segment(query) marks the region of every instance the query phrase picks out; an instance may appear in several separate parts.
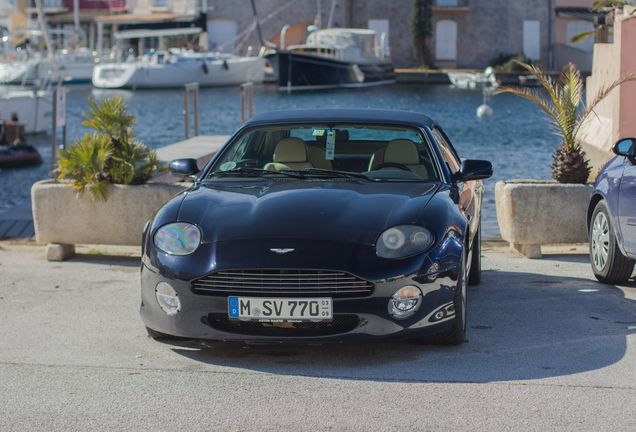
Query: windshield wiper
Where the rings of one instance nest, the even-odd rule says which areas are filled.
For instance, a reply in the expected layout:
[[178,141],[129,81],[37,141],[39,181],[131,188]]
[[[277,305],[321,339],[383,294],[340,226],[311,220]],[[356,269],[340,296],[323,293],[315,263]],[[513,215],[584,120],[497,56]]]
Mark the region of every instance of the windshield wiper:
[[318,174],[322,175],[326,177],[336,177],[340,178],[344,177],[355,178],[361,179],[370,180],[370,178],[360,173],[341,171],[325,169],[315,168],[306,168],[298,172],[309,174]]
[[236,168],[224,171],[215,171],[210,173],[208,177],[212,175],[253,174],[259,175],[266,174],[278,174],[296,178],[307,178],[299,172],[289,171],[265,170],[267,169],[258,168],[238,167]]

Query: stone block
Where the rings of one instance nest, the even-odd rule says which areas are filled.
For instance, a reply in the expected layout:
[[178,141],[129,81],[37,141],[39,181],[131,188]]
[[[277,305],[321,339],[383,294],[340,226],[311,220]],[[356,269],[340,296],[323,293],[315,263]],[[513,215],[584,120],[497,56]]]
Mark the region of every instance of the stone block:
[[46,248],[45,256],[48,261],[63,261],[75,255],[75,245],[71,244],[48,244]]

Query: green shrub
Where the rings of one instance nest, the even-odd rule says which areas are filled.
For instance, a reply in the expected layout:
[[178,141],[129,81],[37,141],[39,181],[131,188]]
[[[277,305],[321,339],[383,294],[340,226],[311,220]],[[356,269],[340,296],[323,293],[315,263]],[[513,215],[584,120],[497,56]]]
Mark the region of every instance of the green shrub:
[[504,54],[500,53],[498,56],[490,61],[489,66],[493,67],[497,71],[527,71],[519,63],[532,64],[531,60],[523,55],[520,55],[516,53],[510,54]]
[[60,178],[69,179],[71,186],[83,193],[86,189],[93,200],[106,202],[111,194],[113,184],[133,185],[144,184],[155,174],[167,171],[167,167],[157,157],[155,152],[149,150],[147,146],[135,140],[132,126],[137,118],[127,112],[127,107],[124,103],[124,98],[109,98],[97,104],[89,97],[89,105],[92,110],[84,114],[89,120],[84,120],[82,124],[98,131],[85,134],[83,138],[76,140],[67,150],[60,150],[57,170]]

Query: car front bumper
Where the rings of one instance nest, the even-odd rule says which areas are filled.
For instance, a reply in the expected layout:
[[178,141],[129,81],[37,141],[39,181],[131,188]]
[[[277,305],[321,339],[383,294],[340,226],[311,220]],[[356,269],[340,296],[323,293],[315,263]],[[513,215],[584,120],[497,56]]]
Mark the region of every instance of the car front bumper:
[[[452,327],[455,318],[452,306],[457,284],[459,260],[462,254],[462,244],[453,238],[426,254],[399,260],[388,260],[377,257],[371,247],[353,246],[347,249],[346,245],[327,245],[326,250],[333,253],[321,253],[314,248],[303,252],[301,247],[293,258],[259,253],[257,245],[234,242],[230,245],[204,244],[190,257],[173,257],[157,252],[152,245],[146,244],[141,271],[141,301],[140,315],[145,325],[154,331],[174,336],[197,339],[256,341],[328,341],[362,339],[403,339],[416,338],[445,331]],[[329,322],[307,323],[249,322],[230,320],[228,316],[228,295],[202,294],[193,290],[193,281],[216,270],[237,268],[284,269],[301,269],[305,268],[344,271],[373,283],[372,293],[362,297],[333,297],[333,320]],[[389,312],[389,303],[392,295],[401,288],[408,285],[417,286],[422,292],[421,304],[413,316],[405,319],[394,318]],[[155,296],[155,288],[161,281],[170,284],[178,294],[181,306],[179,312],[168,316],[160,307]],[[429,272],[434,261],[440,264],[440,271]],[[442,319],[436,319],[434,315],[442,309],[447,311]],[[281,242],[266,242],[264,247]]]

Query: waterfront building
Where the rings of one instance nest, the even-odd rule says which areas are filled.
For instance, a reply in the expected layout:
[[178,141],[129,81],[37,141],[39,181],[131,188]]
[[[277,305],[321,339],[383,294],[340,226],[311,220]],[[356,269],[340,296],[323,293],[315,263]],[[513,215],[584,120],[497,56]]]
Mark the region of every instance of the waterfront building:
[[[429,42],[433,66],[446,68],[484,69],[498,55],[522,54],[544,67],[583,58],[591,65],[590,42],[574,47],[568,40],[571,35],[590,28],[595,14],[589,12],[594,0],[432,0],[431,35]],[[287,45],[299,43],[306,37],[306,27],[311,24],[340,27],[369,28],[378,31],[378,38],[384,32],[396,67],[411,67],[420,64],[413,54],[411,23],[414,0],[395,0],[388,2],[381,0],[294,0],[271,0],[266,2],[256,2],[262,30],[265,39],[278,45],[280,30],[286,25],[291,26],[284,37]],[[229,2],[222,0],[208,0],[208,30],[220,42],[231,40],[236,36],[240,38],[254,22],[248,0]],[[239,41],[244,45],[258,45],[258,38],[254,34]]]
[[[559,68],[571,61],[584,71],[590,71],[594,38],[577,45],[568,42],[571,35],[595,28],[593,22],[598,14],[590,11],[593,0],[432,0],[430,49],[432,65],[443,68],[483,69],[499,55],[523,54],[541,66]],[[81,44],[97,50],[112,47],[111,32],[117,30],[147,28],[171,28],[185,26],[202,26],[207,32],[207,41],[210,48],[244,55],[250,46],[257,51],[261,43],[255,24],[251,0],[79,0],[79,14],[74,14],[74,0],[42,0],[48,24],[55,29],[72,29],[77,19],[81,26]],[[279,45],[282,27],[290,26],[285,35],[286,45],[302,43],[306,38],[308,25],[375,29],[379,40],[383,33],[396,67],[411,67],[420,64],[413,54],[411,23],[414,0],[272,0],[264,1],[254,0],[264,41]],[[10,30],[27,27],[38,28],[34,0],[0,0],[0,26]]]

